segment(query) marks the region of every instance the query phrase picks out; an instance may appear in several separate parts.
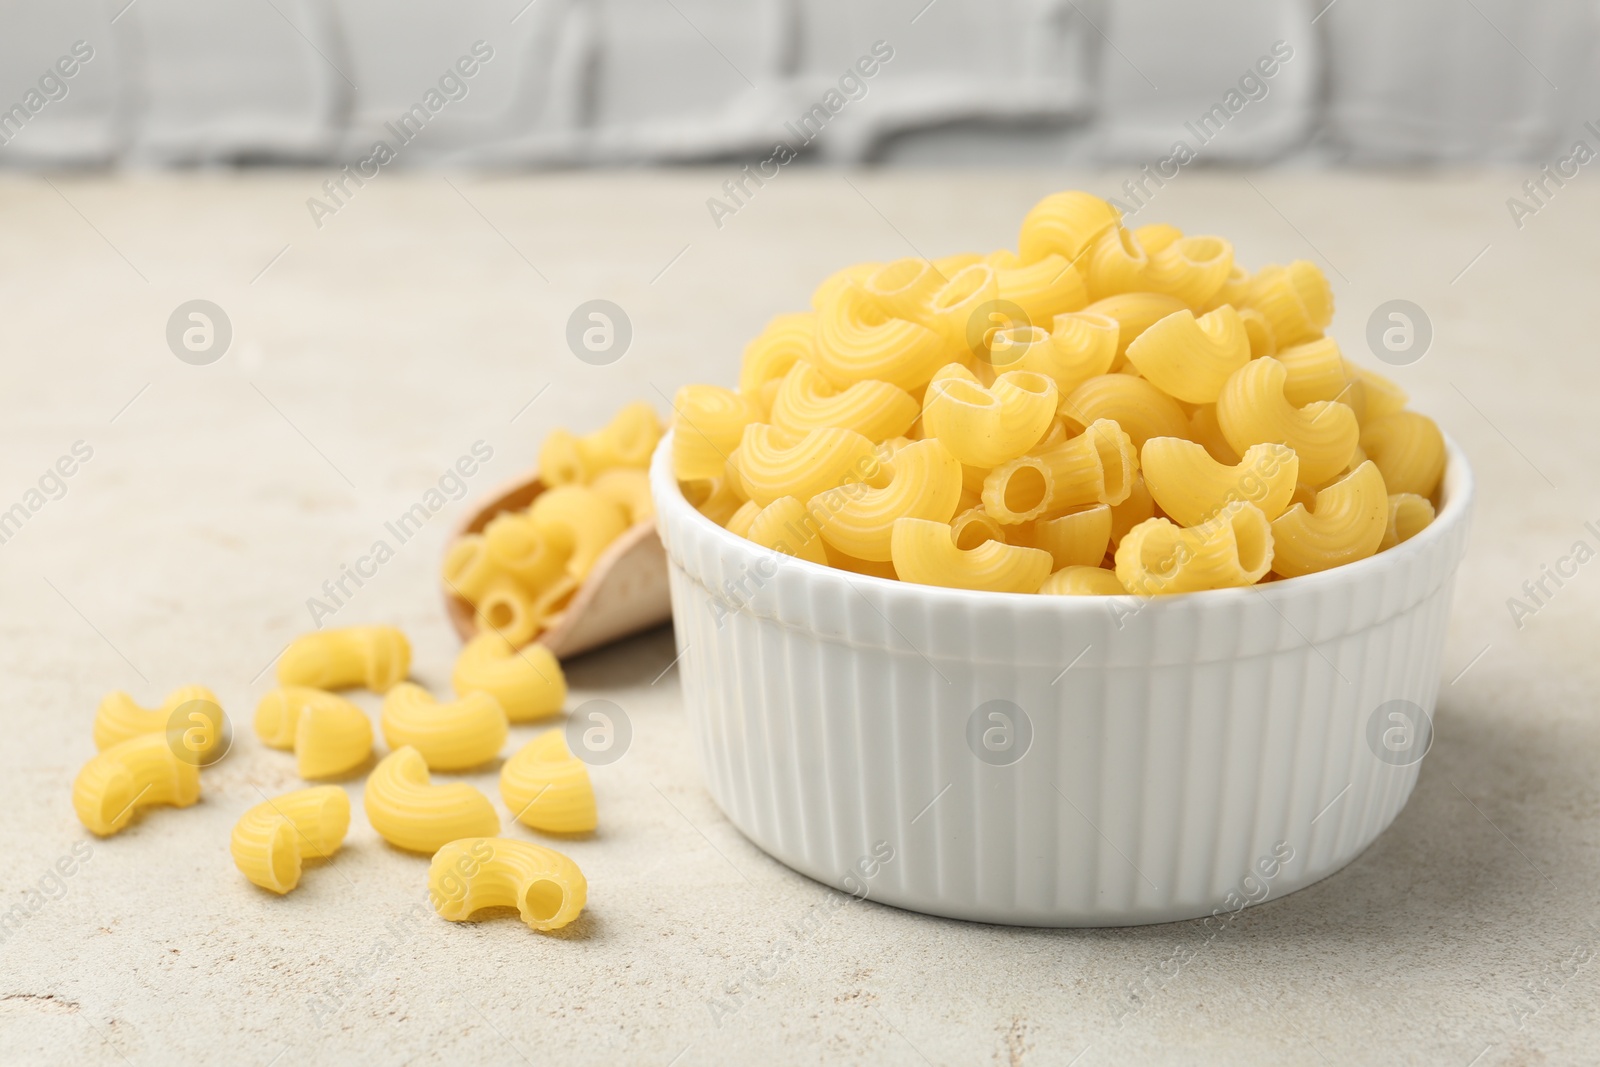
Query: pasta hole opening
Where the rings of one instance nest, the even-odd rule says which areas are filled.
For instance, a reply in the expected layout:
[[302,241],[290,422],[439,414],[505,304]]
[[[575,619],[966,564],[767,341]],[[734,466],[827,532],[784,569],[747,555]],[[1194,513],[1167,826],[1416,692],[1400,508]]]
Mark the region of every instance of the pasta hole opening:
[[1193,236],[1184,238],[1178,242],[1178,250],[1183,258],[1196,265],[1208,265],[1223,258],[1227,252],[1225,243],[1219,238],[1212,236]]
[[950,378],[942,380],[934,385],[936,399],[946,399],[965,406],[980,408],[998,407],[999,402],[989,391],[977,383],[960,378]]
[[1001,495],[1003,503],[1009,512],[1016,515],[1025,515],[1036,512],[1043,507],[1051,488],[1050,482],[1045,472],[1040,467],[1029,464],[1016,467],[1007,477]]
[[963,551],[970,551],[991,540],[1002,540],[997,525],[986,516],[970,514],[959,518],[953,525],[952,539],[956,548]]
[[1134,235],[1132,231],[1119,227],[1114,232],[1117,246],[1125,257],[1129,260],[1141,263],[1146,262],[1148,258],[1141,244]]
[[1270,528],[1258,511],[1251,506],[1248,511],[1243,509],[1233,517],[1232,522],[1240,565],[1247,574],[1256,574],[1266,569],[1270,547]]
[[933,268],[925,260],[909,257],[897,260],[881,268],[868,279],[866,286],[871,293],[886,295],[899,295],[917,287]]
[[527,915],[537,922],[547,922],[553,919],[560,911],[566,899],[566,889],[561,885],[552,879],[537,879],[530,884],[523,895],[523,904]]
[[1160,584],[1170,580],[1176,575],[1187,556],[1174,532],[1158,530],[1151,536],[1145,538],[1139,546],[1140,561],[1148,575],[1158,583],[1153,592],[1161,592]]
[[273,834],[267,850],[267,858],[275,887],[287,888],[298,882],[301,871],[300,854],[294,843],[297,835],[293,826],[286,821],[279,825]]
[[1131,493],[1135,469],[1130,456],[1123,447],[1118,432],[1103,430],[1097,433],[1092,425],[1088,432],[1102,473],[1104,503],[1122,503]]
[[960,271],[934,295],[933,306],[936,311],[950,311],[970,301],[984,291],[985,287],[993,283],[995,273],[992,267],[985,264],[973,264]]

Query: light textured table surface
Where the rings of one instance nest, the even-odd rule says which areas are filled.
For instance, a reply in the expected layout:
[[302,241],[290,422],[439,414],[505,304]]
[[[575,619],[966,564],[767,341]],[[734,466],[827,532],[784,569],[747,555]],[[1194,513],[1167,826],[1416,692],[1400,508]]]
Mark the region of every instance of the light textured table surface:
[[[1518,627],[1506,602],[1581,539],[1598,548],[1596,303],[1600,187],[1575,181],[1517,231],[1504,204],[1523,174],[1441,179],[1184,173],[1141,216],[1230,237],[1247,265],[1306,256],[1327,269],[1340,303],[1334,333],[1366,365],[1366,316],[1391,297],[1416,301],[1436,331],[1427,356],[1391,372],[1470,454],[1481,484],[1472,545],[1459,577],[1433,748],[1408,807],[1377,843],[1337,876],[1252,910],[1173,973],[1173,952],[1204,942],[1198,923],[1088,932],[989,928],[852,902],[766,858],[726,822],[700,784],[677,688],[670,632],[662,629],[570,664],[572,703],[603,694],[626,709],[635,731],[626,757],[594,772],[602,829],[566,847],[590,878],[590,908],[559,936],[537,936],[513,918],[451,926],[422,909],[426,860],[389,849],[356,811],[345,849],[284,899],[256,890],[230,865],[225,843],[240,812],[296,783],[290,756],[263,748],[248,726],[277,650],[311,623],[306,604],[480,439],[495,458],[339,611],[334,622],[394,621],[413,637],[418,679],[444,688],[456,646],[434,589],[445,532],[476,496],[527,468],[549,427],[596,425],[626,399],[657,403],[687,380],[732,382],[742,344],[772,314],[804,307],[812,284],[846,262],[1009,245],[1029,204],[1058,187],[1112,192],[1125,176],[1030,173],[862,174],[786,171],[717,230],[704,204],[730,174],[708,171],[532,177],[384,174],[316,229],[305,206],[325,174],[0,178],[0,510],[12,506],[80,439],[94,455],[0,547],[0,795],[5,817],[0,940],[0,1063],[226,1063],[1057,1064],[1543,1064],[1595,1062],[1600,886],[1596,615],[1600,562],[1586,563]],[[68,803],[99,696],[120,687],[147,701],[190,681],[212,685],[240,727],[232,754],[205,774],[201,804],[157,811],[50,875],[88,837]],[[602,296],[625,308],[635,336],[621,361],[599,368],[574,359],[563,339],[574,306]],[[172,309],[197,297],[224,307],[235,333],[227,355],[208,367],[179,362],[163,336]],[[466,776],[497,798],[493,773]]]

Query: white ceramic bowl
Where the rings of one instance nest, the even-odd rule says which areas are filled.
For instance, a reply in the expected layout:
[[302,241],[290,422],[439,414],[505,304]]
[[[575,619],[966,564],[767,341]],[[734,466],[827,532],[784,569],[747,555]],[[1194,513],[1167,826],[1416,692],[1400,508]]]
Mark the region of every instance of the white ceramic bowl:
[[886,581],[777,556],[715,525],[687,504],[670,473],[668,437],[655,454],[650,478],[667,555],[684,703],[708,789],[733,824],[773,857],[818,881],[914,911],[986,922],[1047,926],[1127,925],[1193,918],[1299,889],[1347,865],[1390,824],[1409,797],[1429,742],[1454,574],[1464,550],[1473,488],[1471,469],[1452,442],[1440,515],[1413,540],[1353,565],[1265,586],[1154,598],[1067,598],[973,592]]

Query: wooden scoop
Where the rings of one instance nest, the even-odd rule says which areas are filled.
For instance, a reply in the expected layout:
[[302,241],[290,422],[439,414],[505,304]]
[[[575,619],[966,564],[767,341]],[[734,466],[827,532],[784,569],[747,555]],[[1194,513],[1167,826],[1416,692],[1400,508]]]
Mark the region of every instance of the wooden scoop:
[[[604,550],[566,608],[536,640],[559,659],[569,658],[632,634],[661,624],[671,619],[667,560],[653,521],[634,524]],[[450,543],[464,535],[482,532],[491,519],[502,512],[525,509],[545,489],[538,476],[529,476],[506,485],[492,495],[453,532]],[[446,610],[452,625],[464,642],[478,633],[474,608],[447,585],[443,587]]]

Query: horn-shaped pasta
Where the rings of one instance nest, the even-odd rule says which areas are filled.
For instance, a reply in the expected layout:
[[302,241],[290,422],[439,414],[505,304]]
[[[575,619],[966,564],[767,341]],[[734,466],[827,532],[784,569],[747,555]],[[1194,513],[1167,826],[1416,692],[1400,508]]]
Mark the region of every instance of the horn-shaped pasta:
[[1133,476],[1128,497],[1121,504],[1110,505],[1112,515],[1111,546],[1118,546],[1125,535],[1139,524],[1155,515],[1155,504],[1141,472]]
[[1151,383],[1179,400],[1195,404],[1213,404],[1231,375],[1250,361],[1249,340],[1237,312],[1230,306],[1225,305],[1198,318],[1186,309],[1158,321],[1133,340],[1126,352],[1127,360]]
[[697,510],[719,525],[725,525],[730,518],[748,499],[743,480],[738,470],[739,449],[735,451],[730,459],[729,472],[722,477],[704,483],[706,495],[697,506]]
[[1097,566],[1068,566],[1051,574],[1039,589],[1039,594],[1075,596],[1126,595],[1127,592],[1113,571]]
[[1057,315],[1082,309],[1088,302],[1087,286],[1081,273],[1071,261],[1057,254],[1050,254],[1026,265],[1003,267],[996,265],[997,298],[1020,307],[1028,321],[1014,325],[1038,325],[1048,328]]
[[1232,501],[1245,501],[1256,505],[1270,521],[1289,508],[1298,478],[1299,462],[1293,450],[1284,445],[1268,443],[1251,446],[1237,465],[1225,465],[1212,458],[1201,444],[1177,438],[1151,438],[1141,450],[1141,470],[1150,493],[1163,512],[1182,526],[1197,526]]
[[1337,342],[1331,338],[1320,338],[1278,350],[1273,358],[1282,364],[1287,372],[1283,394],[1297,408],[1317,401],[1339,400],[1349,404],[1356,380],[1348,371]]
[[981,507],[970,507],[960,512],[951,520],[952,540],[957,547],[964,550],[971,549],[991,540],[1009,543],[1005,529]]
[[[502,574],[492,580],[476,604],[475,623],[478,631],[497,633],[515,645],[531,641],[543,624],[543,617],[535,607],[535,597],[512,575]],[[562,575],[558,580],[577,584],[569,575]]]
[[1096,301],[1121,293],[1156,291],[1149,279],[1150,257],[1132,232],[1119,226],[1102,232],[1084,258],[1084,269],[1089,295]]
[[488,798],[471,784],[460,782],[436,785],[431,782],[427,761],[417,749],[409,745],[398,748],[379,762],[367,779],[364,789],[364,810],[373,829],[389,843],[405,850],[431,854],[449,842],[465,837],[494,836],[500,832],[500,819]]
[[730,390],[710,385],[689,385],[679,389],[674,399],[672,461],[674,476],[681,480],[715,478],[723,473],[729,454],[738,446],[745,427],[756,421],[759,413],[743,396]]
[[746,501],[728,520],[725,527],[729,532],[748,539],[750,528],[756,516],[761,512],[762,508],[753,501]]
[[1435,509],[1428,499],[1412,493],[1389,494],[1388,501],[1388,519],[1384,535],[1378,551],[1386,550],[1413,537],[1432,522],[1435,516]]
[[1145,245],[1145,251],[1150,261],[1144,272],[1144,278],[1150,289],[1176,297],[1192,308],[1206,307],[1227,281],[1233,268],[1233,249],[1230,242],[1214,236],[1181,237],[1158,249]]
[[447,549],[441,569],[442,578],[446,588],[454,595],[475,604],[483,595],[498,572],[489,554],[486,540],[482,534],[467,534],[454,541]]
[[[509,574],[531,590],[546,586],[567,570],[576,546],[573,530],[566,524],[552,522],[539,524],[526,513],[503,512],[489,521],[482,536],[489,560],[495,570]],[[492,577],[479,592],[479,600],[493,581]]]
[[506,714],[494,697],[484,692],[472,692],[452,703],[440,702],[419,685],[407,683],[394,687],[382,704],[381,723],[384,737],[392,750],[409,744],[420,752],[432,770],[458,770],[481,766],[497,756],[507,736],[508,724]]
[[1137,465],[1137,453],[1131,439],[1113,420],[1097,420],[1078,436],[1051,448],[1030,454],[990,470],[983,483],[983,508],[1002,523],[1019,523],[1088,504],[1120,504],[1131,491]]
[[619,506],[589,486],[567,485],[548,490],[535,497],[526,514],[541,537],[563,546],[569,542],[572,548],[566,560],[566,572],[582,582],[605,549],[628,528],[627,516]]
[[945,360],[946,345],[942,336],[922,323],[887,315],[860,285],[848,285],[829,298],[818,310],[816,362],[833,382],[842,386],[858,380],[881,380],[911,392],[921,389]]
[[893,523],[902,516],[948,523],[953,517],[962,489],[962,466],[938,438],[915,442],[897,451],[888,463],[892,475],[887,486],[880,489],[863,483],[827,491],[811,499],[807,510],[816,521],[826,545],[864,561],[889,562]]
[[1055,318],[1052,331],[1041,339],[1034,333],[1007,339],[1021,346],[1019,358],[1005,365],[1046,375],[1055,382],[1061,395],[1066,396],[1089,379],[1107,373],[1116,359],[1121,325],[1109,316],[1085,311],[1060,315]]
[[1223,304],[1229,304],[1238,308],[1244,305],[1248,295],[1251,278],[1250,273],[1235,261],[1221,287],[1208,302],[1203,310],[1211,310]]
[[1271,569],[1284,577],[1296,577],[1363,559],[1377,552],[1388,526],[1389,500],[1383,477],[1375,464],[1369,461],[1317,493],[1313,510],[1297,503],[1272,523],[1273,539],[1277,547]]
[[886,382],[867,380],[858,381],[841,390],[835,388],[815,366],[802,362],[792,368],[777,391],[771,407],[771,424],[797,436],[810,430],[836,427],[850,429],[875,442],[901,435],[916,421],[920,411],[917,401],[903,390]]
[[929,585],[998,592],[1035,593],[1051,571],[1051,556],[1043,550],[1010,545],[990,540],[966,551],[957,547],[948,523],[904,517],[894,523],[890,555],[899,580]]
[[1247,307],[1236,308],[1249,340],[1251,359],[1274,355],[1278,349],[1269,320],[1257,310]]
[[1264,268],[1252,278],[1245,305],[1261,312],[1270,323],[1273,336],[1280,348],[1316,338],[1331,322],[1333,311],[1333,296],[1326,278],[1314,264],[1300,259],[1287,266],[1271,265]]
[[827,565],[828,561],[817,520],[800,500],[794,497],[780,497],[752,517],[749,529],[745,536],[754,543],[765,548],[821,565]]
[[997,325],[980,314],[993,309],[998,295],[997,271],[986,263],[975,263],[959,271],[933,293],[929,306],[929,324],[945,339],[946,351],[955,353],[958,359],[966,359],[980,352],[987,343],[989,330]]
[[1085,249],[1104,231],[1120,224],[1120,213],[1103,199],[1084,192],[1067,191],[1050,195],[1039,201],[1023,219],[1019,236],[1019,254],[1023,263],[1032,263],[1052,254],[1060,255],[1070,262],[1075,262]]
[[98,836],[111,836],[126,827],[138,809],[156,805],[186,807],[195,803],[200,795],[199,765],[176,756],[165,733],[140,734],[101,751],[84,765],[74,781],[72,799],[75,812],[85,827]]
[[547,488],[568,484],[588,483],[602,470],[618,466],[642,469],[647,466],[651,455],[663,432],[661,422],[653,407],[647,402],[640,401],[624,406],[606,426],[581,437],[563,429],[554,430],[547,436],[540,449],[538,464],[540,479]]
[[846,267],[828,276],[813,292],[810,302],[813,312],[820,314],[826,305],[835,299],[848,288],[861,286],[870,277],[886,264],[875,262],[865,262]]
[[738,469],[749,498],[764,507],[783,496],[806,500],[828,489],[853,482],[868,480],[878,469],[878,460],[872,441],[851,430],[835,428],[816,429],[797,437],[770,426],[757,424],[748,428],[739,449]]
[[1151,518],[1139,524],[1124,536],[1115,553],[1116,577],[1129,592],[1140,595],[1160,595],[1250,585],[1270,571],[1274,558],[1274,529],[1257,506],[1241,501],[1234,501],[1201,525],[1183,529],[1165,518]]
[[1091,378],[1069,394],[1060,406],[1060,413],[1077,425],[1086,427],[1096,420],[1114,420],[1131,438],[1135,446],[1140,447],[1153,436],[1184,436],[1188,426],[1188,418],[1178,403],[1147,380],[1130,374],[1112,373]]
[[567,685],[560,664],[545,646],[535,643],[519,649],[497,633],[486,632],[477,635],[463,647],[454,664],[452,682],[456,696],[463,696],[472,692],[486,692],[496,699],[510,722],[536,721],[559,713],[567,694]]
[[590,488],[621,508],[630,526],[652,520],[655,513],[647,471],[628,467],[617,467],[600,472],[590,484]]
[[1251,361],[1231,377],[1217,400],[1217,421],[1230,447],[1241,455],[1255,443],[1281,443],[1293,448],[1300,461],[1300,480],[1310,485],[1320,485],[1345,470],[1358,444],[1359,428],[1353,410],[1338,401],[1319,401],[1297,408],[1283,395],[1287,372],[1281,363],[1270,357]]
[[554,729],[538,735],[506,761],[500,775],[501,796],[514,819],[534,829],[552,833],[581,833],[595,830],[598,810],[586,765],[569,751],[562,729]]
[[1213,459],[1230,466],[1239,462],[1240,457],[1226,440],[1218,423],[1215,404],[1197,406],[1190,416],[1187,437],[1203,446]]
[[[157,708],[147,709],[137,704],[128,693],[118,690],[107,694],[98,705],[93,728],[93,738],[97,749],[102,750],[135,736],[150,733],[164,733],[174,712],[183,705],[195,701],[203,701],[220,708],[216,695],[208,688],[197,684],[172,689]],[[197,756],[204,756],[214,749],[223,736],[220,730],[206,731],[202,746],[194,750]]]
[[1438,486],[1446,464],[1446,453],[1443,437],[1433,420],[1419,413],[1403,411],[1371,420],[1361,427],[1360,447],[1377,467],[1390,493],[1431,497]]
[[1038,520],[1019,534],[1017,542],[1049,552],[1056,570],[1073,566],[1098,567],[1109,549],[1112,526],[1112,508],[1104,504],[1090,504],[1053,518]]
[[862,560],[827,548],[824,543],[827,563],[831,567],[861,575],[890,580],[899,580],[894,569],[892,563]]
[[1165,250],[1184,236],[1180,228],[1164,223],[1154,223],[1133,228],[1133,235],[1149,256],[1153,256]]
[[933,294],[949,280],[932,262],[925,259],[907,257],[883,265],[861,283],[864,290],[887,315],[911,321],[926,321],[930,315]]
[[1000,375],[992,387],[984,388],[964,365],[951,363],[937,374],[925,394],[922,419],[925,432],[939,439],[961,463],[977,467],[994,467],[1024,454],[1044,436],[1055,416],[1059,396],[1054,382],[1043,375],[1027,371],[1010,371]]
[[298,887],[305,858],[326,859],[339,850],[350,823],[350,804],[347,794],[339,786],[320,786],[286,793],[249,809],[234,826],[230,842],[230,852],[236,866],[253,884],[282,895]]
[[1350,402],[1362,423],[1403,411],[1409,397],[1398,384],[1379,374],[1346,361],[1346,370],[1349,377],[1355,381]]
[[1115,370],[1133,340],[1156,322],[1187,308],[1183,302],[1169,295],[1150,292],[1133,292],[1118,294],[1095,301],[1084,309],[1084,313],[1102,315],[1119,323],[1119,332],[1115,357],[1110,369]]
[[254,719],[256,733],[263,743],[272,748],[295,751],[298,776],[309,779],[340,775],[364,764],[371,752],[374,736],[367,713],[353,703],[332,693],[308,687],[290,686],[267,692],[258,703]]
[[538,932],[562,928],[579,916],[586,902],[587,882],[576,864],[563,854],[530,842],[501,838],[467,838],[448,843],[435,854],[429,868],[429,898],[437,913],[447,921],[460,922],[486,907],[516,906],[523,922]]
[[278,661],[277,676],[280,684],[332,689],[362,686],[381,694],[407,676],[411,658],[410,645],[403,633],[393,626],[369,625],[327,630],[302,635],[291,642]]
[[814,312],[777,315],[744,350],[739,381],[739,393],[755,408],[759,421],[765,421],[781,381],[798,361],[814,362],[817,320]]

